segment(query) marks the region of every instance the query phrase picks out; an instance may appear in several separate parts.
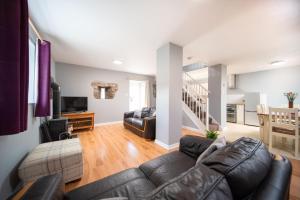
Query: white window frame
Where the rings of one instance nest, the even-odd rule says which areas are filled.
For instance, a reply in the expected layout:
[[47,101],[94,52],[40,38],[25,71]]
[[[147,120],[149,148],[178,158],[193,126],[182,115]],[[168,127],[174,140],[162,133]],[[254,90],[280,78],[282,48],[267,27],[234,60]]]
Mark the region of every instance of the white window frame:
[[[144,80],[129,80],[129,110],[131,111],[135,110],[139,110],[147,106],[146,100],[147,101],[146,87],[147,82]],[[131,83],[134,83],[138,85],[139,89],[137,92],[141,95],[139,98],[145,98],[143,99],[139,99],[140,102],[138,103],[141,105],[132,105],[133,100],[131,94],[132,93],[131,89]],[[144,88],[144,89],[141,88],[143,84]]]
[[[37,84],[38,78],[38,72],[37,61],[38,55],[37,46],[37,42],[35,42],[31,39],[29,39],[29,71],[28,90],[28,104],[35,104],[37,101],[37,89],[38,82]],[[32,47],[34,47],[34,52],[31,51]],[[31,57],[34,56],[33,58]]]

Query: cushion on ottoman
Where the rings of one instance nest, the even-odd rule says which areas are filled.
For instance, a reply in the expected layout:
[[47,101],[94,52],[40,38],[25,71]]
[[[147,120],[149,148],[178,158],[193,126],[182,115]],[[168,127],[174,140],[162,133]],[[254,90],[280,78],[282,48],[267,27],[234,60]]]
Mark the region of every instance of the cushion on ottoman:
[[65,183],[75,180],[82,177],[83,171],[83,167],[82,150],[80,142],[78,138],[71,139],[58,141],[40,144],[34,149],[29,154],[22,163],[19,168],[19,176],[25,183],[30,181],[34,181],[40,177],[56,173],[62,173],[63,177]]

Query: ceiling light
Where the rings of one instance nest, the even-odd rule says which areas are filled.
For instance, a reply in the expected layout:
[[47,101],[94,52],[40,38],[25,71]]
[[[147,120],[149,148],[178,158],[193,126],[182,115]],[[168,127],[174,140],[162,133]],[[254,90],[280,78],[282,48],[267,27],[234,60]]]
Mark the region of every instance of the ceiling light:
[[286,62],[282,60],[277,60],[279,61],[273,61],[269,64],[274,65],[281,65],[286,63]]
[[120,65],[124,63],[123,62],[119,60],[113,60],[113,62],[112,63],[116,65]]

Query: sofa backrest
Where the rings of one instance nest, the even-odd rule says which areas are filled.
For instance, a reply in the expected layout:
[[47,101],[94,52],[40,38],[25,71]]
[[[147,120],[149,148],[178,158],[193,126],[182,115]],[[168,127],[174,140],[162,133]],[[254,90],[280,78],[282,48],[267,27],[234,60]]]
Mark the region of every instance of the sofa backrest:
[[155,107],[144,107],[143,109],[142,107],[141,114],[141,118],[150,117],[152,117],[154,112],[155,112]]
[[252,193],[261,183],[267,175],[270,169],[272,161],[271,155],[266,148],[264,144],[260,141],[255,139],[243,137],[221,149],[217,150],[209,156],[202,161],[202,165],[203,164],[225,176],[231,189],[233,195],[235,199],[242,199],[246,197]]
[[221,174],[205,166],[205,165],[200,164],[192,168],[173,179],[170,180],[157,188],[146,197],[136,198],[146,200],[162,199],[166,199],[183,200],[181,199],[195,200],[214,199],[231,200],[233,199],[231,191],[229,186],[223,174]]

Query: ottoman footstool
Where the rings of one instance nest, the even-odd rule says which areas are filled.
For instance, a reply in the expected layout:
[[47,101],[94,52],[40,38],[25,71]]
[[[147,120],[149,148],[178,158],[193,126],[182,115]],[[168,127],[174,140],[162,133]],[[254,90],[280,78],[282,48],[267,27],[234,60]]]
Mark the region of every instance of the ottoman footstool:
[[34,149],[29,154],[25,159],[20,166],[18,170],[19,176],[24,183],[34,181],[40,177],[52,174],[59,173],[63,174],[63,179],[65,183],[81,178],[83,174],[83,167],[82,148],[80,142],[78,138],[63,140],[59,141],[44,143],[39,145]]

